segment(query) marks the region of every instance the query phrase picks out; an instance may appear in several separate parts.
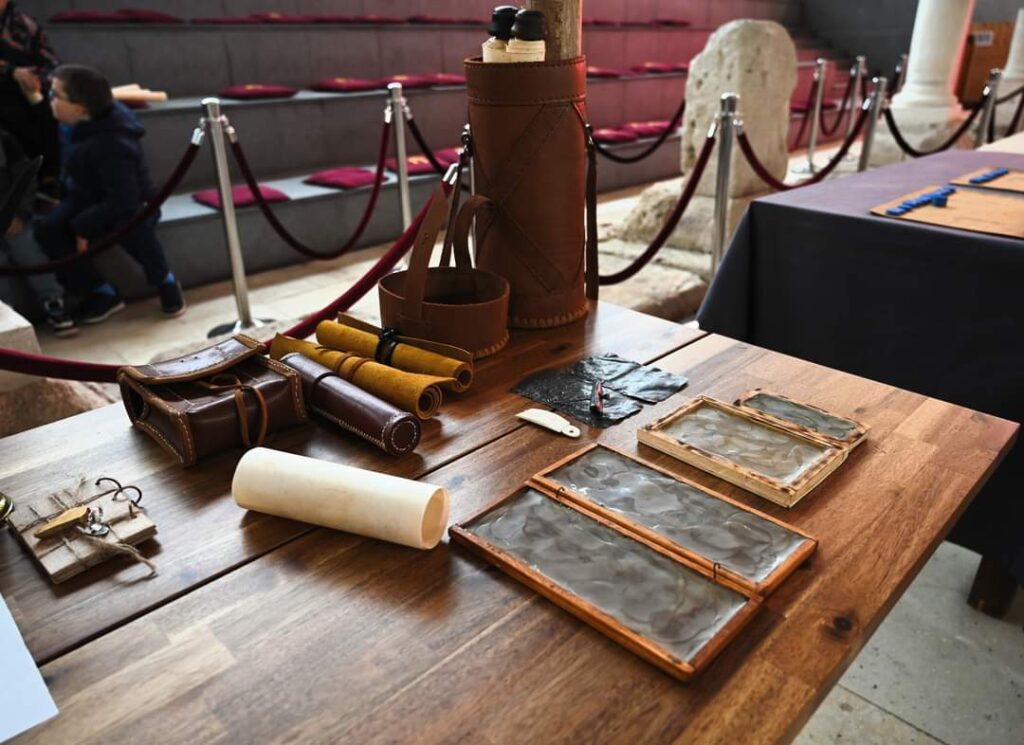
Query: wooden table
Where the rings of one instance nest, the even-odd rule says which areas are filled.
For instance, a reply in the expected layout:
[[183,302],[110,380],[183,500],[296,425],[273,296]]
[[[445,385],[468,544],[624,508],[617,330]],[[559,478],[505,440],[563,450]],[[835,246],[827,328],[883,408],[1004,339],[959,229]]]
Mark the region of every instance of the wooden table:
[[[110,407],[0,441],[0,489],[16,498],[81,473],[114,475],[138,483],[159,529],[158,579],[129,583],[135,569],[95,569],[57,589],[50,586],[9,534],[0,534],[0,586],[61,709],[60,717],[21,738],[26,742],[475,742],[785,742],[794,736],[902,593],[1017,435],[1016,424],[736,342],[603,305],[584,324],[516,336],[510,351],[483,365],[473,394],[447,404],[414,458],[390,459],[346,438],[309,426],[270,445],[428,480],[451,490],[453,522],[462,520],[545,466],[596,439],[639,453],[634,430],[700,392],[726,399],[759,385],[854,416],[871,426],[869,438],[822,487],[789,512],[644,447],[642,456],[799,526],[820,540],[819,552],[769,599],[752,623],[694,683],[680,684],[499,572],[447,543],[428,553],[241,511],[227,494],[236,453],[183,472],[146,438],[130,429],[119,407]],[[587,431],[575,442],[522,423],[510,416],[527,405],[508,390],[527,372],[610,350],[690,377],[688,389],[612,429]]]

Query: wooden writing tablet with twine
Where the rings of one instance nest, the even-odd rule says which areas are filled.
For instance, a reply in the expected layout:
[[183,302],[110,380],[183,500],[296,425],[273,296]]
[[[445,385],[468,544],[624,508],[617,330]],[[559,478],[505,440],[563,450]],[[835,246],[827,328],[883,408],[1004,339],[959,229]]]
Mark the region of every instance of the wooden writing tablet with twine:
[[991,172],[993,168],[981,168],[952,180],[950,183],[959,186],[966,186],[971,188],[1013,192],[1024,194],[1024,171],[1009,169],[1006,174],[982,183],[971,183],[971,179],[977,178]]
[[[60,583],[103,561],[120,556],[147,564],[151,575],[155,573],[155,567],[132,547],[154,536],[157,531],[153,521],[119,489],[106,489],[83,481],[74,489],[68,489],[31,502],[18,501],[8,521],[20,540],[54,583]],[[78,526],[72,526],[55,535],[40,538],[36,534],[40,527],[49,523],[71,509],[80,506],[85,506],[101,515],[100,519],[110,530],[103,536],[86,535]]]
[[786,425],[753,409],[735,406],[700,395],[688,404],[638,430],[638,441],[786,507],[791,507],[808,494],[845,460],[848,450],[837,448],[822,438]]
[[1024,238],[1024,198],[993,189],[962,188],[948,196],[946,207],[927,205],[912,209],[899,216],[885,214],[887,210],[898,207],[904,202],[936,190],[942,187],[932,185],[880,205],[871,210],[872,214],[890,219],[918,222],[933,225],[1013,238]]

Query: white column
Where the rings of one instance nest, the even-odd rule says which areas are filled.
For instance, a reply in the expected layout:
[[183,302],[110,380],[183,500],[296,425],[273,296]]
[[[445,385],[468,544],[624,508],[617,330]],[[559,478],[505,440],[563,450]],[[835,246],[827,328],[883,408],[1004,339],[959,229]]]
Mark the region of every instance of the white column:
[[953,93],[955,74],[959,71],[975,0],[919,0],[909,54],[909,61],[906,80],[903,89],[892,100],[892,109],[897,116],[903,114],[919,121],[940,122],[958,118],[963,112]]
[[1003,71],[1003,76],[999,91],[1005,95],[1024,84],[1024,8],[1021,8],[1018,12],[1007,61]]

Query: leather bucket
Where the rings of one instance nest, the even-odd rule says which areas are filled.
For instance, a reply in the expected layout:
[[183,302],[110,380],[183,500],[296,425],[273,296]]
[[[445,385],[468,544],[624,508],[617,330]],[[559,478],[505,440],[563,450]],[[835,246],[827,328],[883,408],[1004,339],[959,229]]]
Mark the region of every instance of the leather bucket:
[[476,360],[491,355],[501,350],[508,342],[508,320],[509,286],[507,281],[498,275],[472,267],[468,251],[462,245],[455,248],[455,266],[428,267],[436,238],[447,216],[448,201],[443,188],[439,187],[435,192],[413,248],[408,270],[393,273],[382,278],[378,285],[381,320],[384,328],[395,328],[403,335],[448,344],[469,351]]
[[[478,58],[465,60],[469,116],[477,197],[464,207],[474,209],[477,267],[507,278],[511,289],[509,323],[511,327],[536,328],[564,325],[586,315],[588,307],[585,295],[585,233],[584,228],[586,129],[584,56],[569,60],[551,62],[492,64]],[[461,228],[468,222],[460,213]]]

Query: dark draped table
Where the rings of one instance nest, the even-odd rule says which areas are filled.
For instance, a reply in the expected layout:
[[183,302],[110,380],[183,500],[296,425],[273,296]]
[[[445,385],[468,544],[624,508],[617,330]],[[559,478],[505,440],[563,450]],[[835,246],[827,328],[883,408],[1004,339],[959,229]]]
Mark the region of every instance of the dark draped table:
[[[1024,241],[872,216],[871,208],[923,187],[943,184],[982,166],[1024,169],[1024,156],[996,152],[952,151],[755,200],[742,220],[697,318],[703,329],[1019,422],[1024,421]],[[1024,446],[1019,442],[953,529],[949,538],[1002,564],[1024,586]]]

